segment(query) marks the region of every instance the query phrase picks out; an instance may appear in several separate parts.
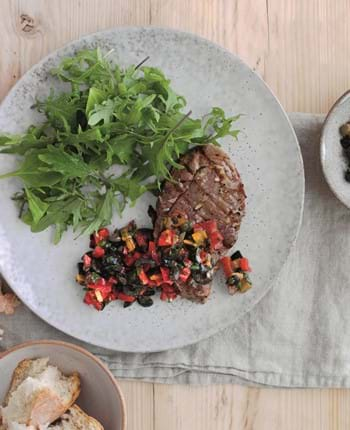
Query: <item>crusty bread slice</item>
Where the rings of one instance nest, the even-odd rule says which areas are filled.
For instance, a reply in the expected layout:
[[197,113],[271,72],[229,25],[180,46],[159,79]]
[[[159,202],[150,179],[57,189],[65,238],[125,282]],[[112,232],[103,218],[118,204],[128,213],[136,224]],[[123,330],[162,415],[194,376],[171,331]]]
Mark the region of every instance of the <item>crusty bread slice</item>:
[[74,405],[67,410],[65,414],[54,423],[49,426],[49,430],[104,430],[103,426],[95,419],[86,414],[79,406]]
[[69,376],[65,376],[55,367],[48,364],[48,358],[39,358],[30,360],[26,359],[19,363],[14,372],[9,390],[6,397],[2,410],[3,419],[6,429],[6,421],[17,422],[23,424],[37,426],[50,423],[56,420],[72,406],[80,393],[80,381],[79,376],[76,372]]
[[13,373],[11,383],[3,404],[3,407],[7,407],[9,399],[11,395],[18,387],[24,380],[30,376],[34,378],[43,372],[48,366],[49,358],[45,357],[46,358],[31,359],[27,359],[23,360],[18,364]]

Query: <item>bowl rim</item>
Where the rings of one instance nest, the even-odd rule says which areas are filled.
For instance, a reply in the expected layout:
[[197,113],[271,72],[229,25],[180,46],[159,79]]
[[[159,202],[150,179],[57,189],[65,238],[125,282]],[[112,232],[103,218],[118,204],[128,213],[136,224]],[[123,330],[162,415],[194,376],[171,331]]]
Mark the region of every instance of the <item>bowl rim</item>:
[[329,169],[326,168],[326,138],[325,136],[326,132],[326,128],[328,127],[330,118],[334,115],[334,112],[338,106],[340,104],[344,101],[349,98],[350,94],[350,89],[346,91],[335,101],[326,115],[323,123],[320,135],[320,160],[323,174],[327,184],[339,201],[345,205],[346,207],[350,208],[350,201],[346,199],[343,195],[335,185],[329,172]]
[[72,349],[86,356],[91,359],[106,373],[110,380],[120,400],[121,408],[121,428],[117,430],[126,430],[127,426],[127,422],[126,405],[125,399],[121,389],[115,377],[103,362],[97,357],[93,354],[82,347],[68,342],[57,340],[44,339],[40,340],[33,340],[24,342],[16,345],[0,353],[0,360],[5,357],[18,350],[24,349],[31,346],[40,345],[49,345],[62,346],[67,348]]

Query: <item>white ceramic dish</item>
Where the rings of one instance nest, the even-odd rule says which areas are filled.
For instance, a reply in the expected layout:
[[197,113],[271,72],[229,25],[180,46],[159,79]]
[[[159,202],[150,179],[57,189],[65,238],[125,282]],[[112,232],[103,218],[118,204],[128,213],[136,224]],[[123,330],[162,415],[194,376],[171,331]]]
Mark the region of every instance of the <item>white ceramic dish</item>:
[[343,150],[340,144],[340,136],[339,129],[342,125],[350,120],[350,90],[339,98],[333,106],[327,116],[324,123],[321,138],[321,162],[325,178],[329,186],[340,201],[345,205],[350,208],[350,184],[345,181],[344,175],[347,168],[346,159],[343,154]]
[[[279,103],[262,80],[238,58],[216,45],[197,36],[168,29],[146,28],[118,28],[84,37],[51,54],[23,76],[6,98],[0,109],[0,131],[21,132],[32,123],[42,120],[30,107],[36,98],[48,94],[50,87],[58,86],[48,72],[62,57],[72,55],[79,49],[99,46],[106,51],[115,49],[110,57],[123,66],[137,63],[149,54],[150,58],[148,64],[159,67],[170,77],[176,90],[188,99],[188,106],[196,116],[205,114],[214,106],[222,106],[227,114],[244,114],[236,125],[243,131],[235,144],[230,139],[222,141],[223,148],[231,155],[241,174],[248,195],[246,216],[243,221],[236,249],[240,249],[250,260],[253,268],[252,279],[255,287],[245,294],[232,297],[227,294],[223,278],[218,275],[214,283],[214,291],[208,303],[202,306],[182,299],[169,304],[156,300],[155,305],[146,309],[136,305],[124,310],[118,301],[99,313],[82,303],[83,291],[75,283],[76,263],[88,247],[88,237],[75,240],[72,232],[68,232],[58,246],[53,245],[51,231],[34,234],[18,218],[11,196],[20,187],[16,179],[0,181],[1,210],[0,215],[0,270],[21,299],[39,316],[55,327],[85,341],[111,349],[133,352],[147,352],[179,347],[196,342],[213,334],[233,323],[252,308],[267,292],[287,258],[298,232],[302,213],[304,193],[304,176],[302,160],[296,136],[286,115]],[[135,207],[126,209],[122,220],[115,216],[114,225],[120,227],[134,217],[139,226],[149,224],[146,207],[155,200],[149,195],[144,195]],[[12,170],[16,164],[13,157],[0,154],[0,173]]]
[[38,341],[28,342],[16,346],[0,355],[0,406],[8,390],[14,370],[21,360],[42,357],[49,357],[51,364],[56,365],[64,374],[70,374],[75,371],[79,373],[81,381],[81,393],[76,403],[88,414],[99,420],[106,430],[126,430],[126,411],[124,398],[118,384],[113,376],[103,363],[93,355],[82,348],[75,345],[59,341],[42,340]]

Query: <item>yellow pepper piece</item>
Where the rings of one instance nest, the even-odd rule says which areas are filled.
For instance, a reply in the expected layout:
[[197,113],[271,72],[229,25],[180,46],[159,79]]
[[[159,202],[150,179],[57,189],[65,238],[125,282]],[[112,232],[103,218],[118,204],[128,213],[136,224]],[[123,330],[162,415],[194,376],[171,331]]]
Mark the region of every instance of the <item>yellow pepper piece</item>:
[[130,235],[128,239],[126,239],[126,245],[129,251],[131,252],[135,250],[136,246],[134,241],[131,237]]
[[126,229],[122,229],[121,234],[122,240],[125,241],[130,238],[131,238],[131,237],[128,230]]
[[96,298],[98,302],[102,303],[103,302],[103,298],[101,292],[98,290],[96,290],[95,293]]
[[76,279],[75,277],[77,283],[81,284],[79,285],[84,285],[85,281],[85,276],[81,274],[76,275]]
[[240,292],[243,293],[249,290],[252,286],[250,282],[246,279],[243,279],[241,282]]
[[185,239],[184,241],[183,239],[183,243],[187,245],[193,246],[197,246],[195,243],[189,240]]
[[206,231],[202,230],[198,230],[192,234],[192,237],[194,241],[197,245],[202,245],[205,240],[207,239],[207,235]]

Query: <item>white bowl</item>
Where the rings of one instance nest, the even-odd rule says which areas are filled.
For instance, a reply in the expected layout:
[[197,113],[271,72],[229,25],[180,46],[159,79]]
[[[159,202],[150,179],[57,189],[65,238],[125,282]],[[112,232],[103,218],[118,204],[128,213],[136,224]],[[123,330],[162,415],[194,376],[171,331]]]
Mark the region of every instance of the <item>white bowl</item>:
[[16,346],[0,355],[0,404],[2,403],[9,387],[13,372],[20,360],[41,357],[49,357],[51,364],[56,365],[64,374],[69,374],[76,370],[79,373],[81,381],[81,393],[77,401],[77,403],[86,413],[100,421],[105,430],[126,430],[126,413],[125,402],[121,391],[114,377],[104,364],[92,354],[80,347],[66,342],[47,340],[27,342]]
[[325,178],[329,186],[340,201],[345,205],[350,208],[350,183],[346,181],[344,175],[347,168],[347,162],[344,156],[342,147],[340,143],[341,136],[338,130],[342,125],[350,120],[350,91],[346,91],[335,103],[328,114],[325,120],[321,136],[321,162]]

